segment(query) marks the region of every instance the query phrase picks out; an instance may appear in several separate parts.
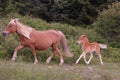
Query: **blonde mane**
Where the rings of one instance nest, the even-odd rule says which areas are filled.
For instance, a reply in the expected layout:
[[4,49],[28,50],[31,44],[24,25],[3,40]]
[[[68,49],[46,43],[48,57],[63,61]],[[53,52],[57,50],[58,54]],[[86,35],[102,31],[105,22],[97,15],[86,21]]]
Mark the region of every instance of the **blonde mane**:
[[17,32],[27,38],[30,39],[30,35],[33,29],[33,28],[27,26],[22,24],[23,23],[21,23],[17,21],[16,20],[17,26]]

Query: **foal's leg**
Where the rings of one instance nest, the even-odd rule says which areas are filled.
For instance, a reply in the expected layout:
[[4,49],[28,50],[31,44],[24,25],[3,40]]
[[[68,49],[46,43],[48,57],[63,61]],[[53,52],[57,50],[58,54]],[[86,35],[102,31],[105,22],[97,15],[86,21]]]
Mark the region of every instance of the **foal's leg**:
[[83,56],[83,58],[86,64],[88,64],[88,63],[86,59],[86,52]]
[[103,65],[102,57],[100,54],[98,55],[100,60],[101,65]]
[[22,45],[20,45],[18,46],[14,49],[14,51],[13,55],[12,60],[15,61],[17,56],[17,51],[25,47]]
[[82,57],[87,53],[83,52],[80,56],[75,63],[76,65]]
[[93,53],[90,53],[90,57],[87,63],[88,65],[90,63],[93,57]]
[[100,53],[100,49],[99,47],[96,51],[97,54],[99,58],[101,65],[103,65],[102,57]]

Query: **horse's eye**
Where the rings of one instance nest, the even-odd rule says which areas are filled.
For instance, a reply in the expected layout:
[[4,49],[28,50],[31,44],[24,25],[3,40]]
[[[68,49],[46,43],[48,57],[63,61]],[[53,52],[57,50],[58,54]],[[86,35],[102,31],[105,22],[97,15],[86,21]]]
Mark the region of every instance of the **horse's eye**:
[[13,26],[8,26],[11,27]]

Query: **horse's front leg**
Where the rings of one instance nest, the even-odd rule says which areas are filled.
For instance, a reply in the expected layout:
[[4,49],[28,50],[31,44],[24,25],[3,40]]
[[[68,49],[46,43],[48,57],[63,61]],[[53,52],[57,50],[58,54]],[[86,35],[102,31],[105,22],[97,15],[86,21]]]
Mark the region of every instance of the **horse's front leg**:
[[75,64],[79,64],[78,63],[82,57],[87,53],[83,52],[82,53],[76,61]]
[[38,59],[37,59],[35,50],[34,46],[30,46],[31,49],[34,57],[34,64],[38,63]]
[[83,56],[83,58],[86,64],[88,64],[87,60],[86,59],[86,54],[87,54],[86,52]]
[[14,51],[13,55],[12,60],[15,61],[17,57],[17,51],[25,47],[22,45],[20,45],[18,46],[14,49]]
[[87,63],[88,65],[90,63],[93,57],[93,53],[90,53],[90,57]]

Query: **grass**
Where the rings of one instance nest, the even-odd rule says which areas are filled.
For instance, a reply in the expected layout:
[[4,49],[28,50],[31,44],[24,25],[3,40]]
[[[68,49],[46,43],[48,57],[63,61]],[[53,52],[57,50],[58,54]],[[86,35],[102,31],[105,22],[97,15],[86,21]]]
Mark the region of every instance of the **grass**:
[[0,80],[119,80],[120,78],[120,63],[107,63],[103,66],[99,65],[94,65],[90,64],[89,66],[87,65],[77,64],[79,65],[70,64],[72,65],[68,64],[65,64],[61,66],[60,66],[57,64],[51,64],[47,65],[42,63],[36,64],[38,65],[33,65],[32,63],[18,62],[14,62],[10,61],[0,60]]
[[[74,55],[74,57],[72,58],[64,58],[66,64],[62,65],[64,66],[60,66],[56,63],[60,62],[58,57],[54,57],[52,61],[54,61],[55,62],[49,65],[48,65],[41,63],[34,65],[32,64],[33,60],[33,56],[31,52],[28,48],[21,50],[18,53],[18,61],[16,62],[12,62],[8,60],[12,57],[12,56],[14,48],[19,44],[18,38],[16,36],[18,35],[13,35],[5,37],[3,37],[0,33],[0,58],[4,59],[6,60],[0,60],[0,80],[120,80],[120,68],[119,70],[120,64],[120,57],[119,52],[120,54],[120,49],[118,48],[113,48],[108,45],[108,48],[105,50],[101,50],[101,53],[103,57],[103,62],[107,62],[106,63],[104,66],[100,66],[98,57],[94,57],[92,60],[91,64],[89,66],[83,65],[81,64],[84,64],[82,59],[78,65],[74,65],[73,62],[77,59],[81,52],[81,47],[75,44],[78,37],[82,34],[86,34],[92,43],[94,40],[95,42],[104,43],[108,44],[106,40],[99,34],[93,29],[84,28],[72,26],[67,24],[53,23],[50,24],[40,19],[32,18],[28,16],[22,17],[23,16],[19,16],[20,20],[22,23],[30,26],[38,30],[42,30],[53,29],[62,31],[65,35],[67,39],[68,43],[68,46],[70,50]],[[50,50],[44,51],[45,52],[37,51],[37,56],[39,61],[44,62],[47,58],[49,54],[45,54],[47,53],[51,53],[51,47]],[[0,20],[0,26],[1,32],[3,28],[4,29],[7,24],[9,19],[8,18],[4,18]]]

